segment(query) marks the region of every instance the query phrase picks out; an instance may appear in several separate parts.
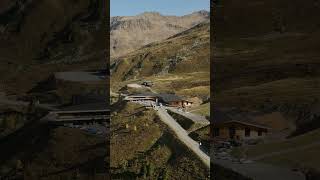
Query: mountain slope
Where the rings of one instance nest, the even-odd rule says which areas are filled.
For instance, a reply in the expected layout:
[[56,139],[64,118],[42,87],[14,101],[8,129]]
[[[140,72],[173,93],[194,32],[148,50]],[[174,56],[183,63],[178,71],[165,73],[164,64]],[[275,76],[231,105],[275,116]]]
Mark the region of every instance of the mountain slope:
[[119,58],[113,59],[111,66],[111,72],[112,76],[111,81],[116,83],[117,82],[140,77],[146,77],[154,75],[165,75],[169,73],[177,74],[180,73],[203,72],[210,72],[210,44],[209,40],[210,34],[210,27],[208,22],[204,22],[188,30],[173,36],[163,41],[149,44],[134,52],[128,54]]
[[301,124],[312,121],[316,122],[319,113],[317,109],[320,97],[318,93],[319,89],[318,81],[320,74],[319,68],[320,64],[319,60],[320,54],[318,50],[320,37],[320,27],[317,19],[320,14],[320,10],[319,2],[310,0],[304,1],[273,0],[269,1],[263,0],[259,2],[249,0],[246,4],[236,0],[227,2],[223,1],[216,7],[215,21],[216,25],[215,32],[216,36],[213,67],[214,78],[213,87],[214,85],[215,106],[224,107],[236,107],[242,109],[252,109],[264,111],[280,111],[290,115],[297,123],[298,127],[302,127]]
[[121,16],[112,17],[110,21],[110,25],[111,29],[110,34],[110,52],[112,57],[118,57],[134,50],[142,46],[156,41],[163,40],[173,35],[188,29],[197,24],[204,21],[209,19],[209,13],[206,11],[199,11],[191,14],[179,17],[177,16],[165,16],[155,12],[147,12],[140,14],[136,16],[127,16],[119,17]]
[[103,3],[97,0],[84,0],[80,1],[68,0],[59,0],[55,1],[45,0],[27,0],[25,1],[17,0],[0,2],[0,77],[2,88],[15,94],[17,90],[22,91],[27,91],[34,86],[34,83],[42,80],[51,72],[60,70],[75,69],[99,68],[106,66],[105,53],[105,40],[101,37],[105,36],[106,26],[102,23],[104,18]]

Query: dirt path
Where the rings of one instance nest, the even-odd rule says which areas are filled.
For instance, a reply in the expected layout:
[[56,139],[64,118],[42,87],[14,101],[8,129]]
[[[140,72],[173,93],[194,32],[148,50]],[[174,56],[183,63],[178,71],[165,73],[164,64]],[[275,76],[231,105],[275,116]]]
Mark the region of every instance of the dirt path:
[[166,111],[164,108],[160,107],[156,107],[157,113],[162,121],[170,127],[170,129],[172,129],[177,136],[179,140],[180,140],[190,149],[195,153],[208,168],[210,168],[210,157],[201,150],[199,144],[191,138],[188,135],[187,131],[182,128]]

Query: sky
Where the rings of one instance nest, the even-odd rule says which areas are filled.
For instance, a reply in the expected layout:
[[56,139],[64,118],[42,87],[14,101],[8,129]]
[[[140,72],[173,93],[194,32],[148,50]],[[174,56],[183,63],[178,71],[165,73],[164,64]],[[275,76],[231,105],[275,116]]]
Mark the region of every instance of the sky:
[[158,12],[164,15],[174,15],[179,16],[189,14],[195,11],[204,10],[210,11],[210,0],[110,0],[110,16],[133,16],[145,12]]

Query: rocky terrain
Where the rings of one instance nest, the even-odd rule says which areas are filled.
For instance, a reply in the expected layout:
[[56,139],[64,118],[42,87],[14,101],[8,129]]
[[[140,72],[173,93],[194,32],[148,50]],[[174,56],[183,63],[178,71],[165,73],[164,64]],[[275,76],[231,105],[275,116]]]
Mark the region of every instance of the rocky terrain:
[[149,44],[140,49],[119,58],[114,59],[111,63],[111,72],[112,76],[111,81],[123,81],[140,77],[146,77],[154,75],[165,75],[169,73],[181,73],[204,72],[209,72],[210,68],[209,50],[210,46],[209,39],[209,35],[210,29],[209,22],[205,22],[197,25],[192,28],[177,34],[165,40]]
[[156,12],[147,12],[134,16],[121,16],[111,17],[110,22],[110,49],[111,57],[118,57],[124,55],[152,42],[163,40],[173,35],[186,30],[204,21],[208,21],[209,17],[209,12],[205,11],[200,11],[190,14],[182,16],[168,16],[162,15]]

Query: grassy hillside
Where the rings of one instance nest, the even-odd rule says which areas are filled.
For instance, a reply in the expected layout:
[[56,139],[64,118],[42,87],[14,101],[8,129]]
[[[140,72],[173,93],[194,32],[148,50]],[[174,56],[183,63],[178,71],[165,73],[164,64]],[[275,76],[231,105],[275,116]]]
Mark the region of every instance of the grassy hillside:
[[154,75],[165,75],[169,73],[175,74],[178,73],[205,72],[209,72],[210,68],[209,51],[209,23],[202,23],[188,30],[173,36],[163,41],[149,44],[134,52],[111,61],[111,69],[112,75],[111,82],[117,84],[117,82],[142,77],[148,77]]
[[111,87],[112,91],[116,92],[120,89],[131,83],[137,83],[139,84],[145,80],[149,80],[155,83],[151,90],[160,93],[173,93],[190,98],[200,98],[195,101],[206,101],[210,96],[210,57],[210,45],[209,41],[210,35],[210,29],[208,21],[207,23],[202,23],[188,30],[173,36],[163,41],[149,44],[136,51],[115,59],[111,59]]
[[80,70],[106,67],[106,62],[104,54],[106,45],[102,37],[105,35],[105,25],[102,23],[104,18],[103,4],[101,1],[91,0],[72,1],[72,0],[54,2],[45,0],[23,1],[16,0],[9,3],[2,3],[0,9],[0,55],[0,74],[1,86],[8,93],[22,93],[28,91],[34,86],[36,82],[46,79],[51,72],[68,70],[69,69]]
[[[264,111],[269,110],[280,111],[284,113],[288,113],[298,121],[311,121],[315,120],[307,114],[318,114],[317,110],[319,95],[318,77],[320,76],[319,65],[320,65],[318,60],[320,56],[318,49],[320,40],[320,29],[316,20],[319,14],[319,9],[318,2],[314,1],[289,1],[285,0],[277,1],[266,1],[256,2],[250,1],[245,4],[238,1],[235,0],[227,2],[221,0],[216,7],[216,27],[215,31],[216,37],[214,45],[213,80],[215,102],[218,107],[236,107],[244,109],[252,109]],[[290,7],[284,4],[290,3]]]
[[1,139],[0,144],[2,148],[2,153],[0,157],[0,177],[5,179],[20,178],[33,180],[34,179],[41,179],[52,180],[62,178],[73,178],[77,175],[79,179],[86,179],[90,178],[101,179],[108,177],[107,170],[108,164],[107,149],[109,149],[105,138],[95,136],[88,134],[81,130],[62,127],[57,128],[43,124],[36,124],[30,124],[17,132],[5,138]]
[[179,179],[183,178],[204,179],[208,179],[209,171],[202,163],[200,160],[196,159],[192,152],[184,146],[180,142],[164,124],[163,125],[153,110],[149,110],[139,105],[128,103],[122,103],[118,104],[114,104],[115,112],[114,110],[111,125],[111,170],[112,178],[125,179]]
[[292,168],[313,169],[319,171],[320,169],[319,159],[317,155],[319,147],[320,147],[319,143],[315,140],[319,138],[320,134],[320,130],[315,130],[302,135],[288,139],[276,142],[272,142],[259,144],[254,146],[248,146],[244,148],[237,148],[232,151],[235,153],[239,153],[246,154],[247,157],[252,158],[259,158],[258,161],[261,161],[282,166],[288,166]]
[[[250,0],[245,3],[237,0],[219,1],[215,7],[215,40],[213,50],[213,56],[214,60],[212,64],[213,76],[212,83],[213,87],[214,107],[221,107],[241,109],[250,112],[256,111],[265,113],[280,112],[287,119],[293,120],[297,126],[296,132],[286,140],[277,140],[276,142],[259,144],[255,146],[249,146],[244,150],[249,157],[253,157],[273,152],[290,150],[289,152],[260,159],[264,162],[304,169],[304,168],[319,169],[316,157],[318,145],[307,147],[317,142],[319,123],[318,115],[319,111],[319,87],[320,68],[319,60],[320,54],[318,50],[320,37],[320,27],[318,21],[320,6],[319,2],[310,0],[305,1],[271,0],[254,1]],[[294,149],[305,147],[305,149]]]

